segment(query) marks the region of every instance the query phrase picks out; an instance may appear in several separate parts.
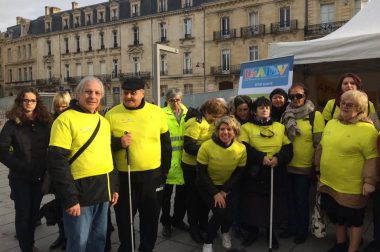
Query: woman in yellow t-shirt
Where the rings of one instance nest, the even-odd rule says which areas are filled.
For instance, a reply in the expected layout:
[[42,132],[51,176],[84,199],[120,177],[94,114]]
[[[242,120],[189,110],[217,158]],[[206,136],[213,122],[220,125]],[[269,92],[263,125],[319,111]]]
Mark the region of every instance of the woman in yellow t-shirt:
[[[293,152],[291,143],[285,133],[285,127],[281,123],[275,122],[270,118],[270,113],[271,103],[266,97],[259,97],[253,103],[252,110],[254,114],[252,121],[244,124],[241,128],[241,134],[239,138],[246,146],[247,152],[247,168],[242,180],[241,201],[241,220],[242,228],[249,232],[242,244],[249,247],[258,237],[259,227],[267,228],[267,238],[269,238],[270,203],[271,183],[271,168],[274,172],[274,181],[273,185],[274,199],[273,203],[274,207],[273,218],[276,226],[283,217],[283,207],[285,203],[282,193],[285,189],[284,178],[286,172],[285,168],[287,163],[291,160]],[[272,246],[273,249],[277,249],[280,244],[273,233]]]
[[293,144],[293,157],[287,168],[287,182],[288,228],[283,232],[279,234],[279,238],[289,238],[294,236],[294,243],[299,244],[304,243],[307,238],[309,231],[309,193],[311,182],[310,176],[312,171],[314,152],[314,146],[317,146],[320,140],[324,126],[324,119],[320,112],[315,111],[314,104],[308,99],[308,89],[301,83],[294,83],[288,91],[291,102],[283,114],[283,122],[286,128],[287,135]]
[[216,121],[215,126],[215,132],[210,140],[203,143],[198,151],[197,160],[197,185],[203,200],[212,210],[213,214],[208,223],[206,239],[203,248],[203,252],[212,252],[212,244],[219,228],[221,228],[222,238],[222,244],[224,248],[231,249],[231,238],[228,232],[232,222],[232,215],[231,192],[234,185],[238,182],[246,164],[247,155],[245,146],[234,138],[239,135],[240,125],[233,116],[224,116]]
[[[346,73],[339,79],[337,88],[336,89],[336,97],[328,101],[322,113],[325,120],[326,121],[337,118],[340,112],[340,105],[341,95],[347,91],[352,90],[363,90],[362,82],[359,76],[353,73]],[[367,110],[370,116],[371,120],[378,122],[378,118],[375,112],[374,104],[370,100],[367,105],[368,109]]]
[[[377,178],[376,168],[377,148],[377,139],[378,133],[370,119],[367,118],[368,102],[368,97],[364,92],[353,90],[345,92],[341,97],[340,106],[341,109],[338,118],[330,121],[324,130],[319,150],[316,155],[316,165],[320,167],[320,181],[322,185],[319,190],[321,191],[321,206],[326,212],[330,219],[336,226],[336,231],[337,241],[331,251],[358,251],[362,235],[362,228],[367,198],[375,189],[375,185]],[[349,234],[349,244],[347,244],[347,231]]]
[[184,149],[182,153],[181,167],[182,167],[187,198],[186,200],[188,221],[190,226],[190,235],[193,240],[198,243],[203,243],[201,231],[205,229],[207,225],[209,209],[202,201],[196,186],[195,183],[196,174],[197,154],[201,144],[210,139],[214,129],[214,121],[219,118],[227,114],[228,110],[225,103],[221,99],[213,98],[204,103],[199,110],[196,111],[189,109],[185,119],[184,134]]

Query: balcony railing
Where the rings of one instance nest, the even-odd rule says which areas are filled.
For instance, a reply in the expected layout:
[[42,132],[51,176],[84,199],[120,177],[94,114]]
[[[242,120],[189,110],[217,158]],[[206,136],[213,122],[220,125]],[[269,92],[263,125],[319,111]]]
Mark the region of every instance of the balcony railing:
[[66,77],[64,78],[64,82],[67,82],[69,84],[77,84],[81,81],[82,77],[83,76],[77,76],[73,77]]
[[63,28],[64,30],[68,30],[69,26],[68,28],[68,25],[64,25]]
[[132,72],[128,73],[120,73],[119,77],[120,81],[123,81],[127,79],[136,78],[146,79],[150,79],[150,72]]
[[114,16],[110,19],[113,21],[119,20],[118,19],[118,17]]
[[255,25],[246,27],[242,27],[241,30],[241,37],[246,38],[252,37],[260,35],[264,35],[265,33],[265,25],[263,24],[259,24],[261,25]]
[[167,42],[168,41],[166,36],[161,36],[160,38],[160,42]]
[[189,2],[185,2],[182,7],[184,8],[188,8],[192,7],[192,4]]
[[193,70],[191,69],[183,69],[183,74],[192,74],[193,72]]
[[98,23],[104,23],[104,19],[102,18],[100,19],[99,19]]
[[185,39],[190,39],[192,37],[191,34],[192,33],[186,33],[184,36]]
[[43,79],[38,79],[36,80],[36,84],[37,86],[52,85],[59,85],[61,80],[59,79],[61,78],[55,77],[51,77],[53,78]]
[[109,74],[103,74],[101,75],[95,76],[103,82],[111,82],[111,75]]
[[236,35],[236,29],[229,29],[231,30],[214,31],[213,36],[213,40],[216,41],[225,40],[238,37]]
[[79,23],[75,23],[74,26],[76,28],[77,28],[81,25]]
[[168,75],[168,70],[160,70],[160,74],[161,76],[165,76]]
[[132,13],[131,17],[132,16],[133,17],[137,17],[138,15],[137,11],[136,13]]
[[307,36],[323,36],[328,34],[336,30],[345,24],[348,21],[340,21],[338,22],[334,22],[317,24],[313,25],[305,26],[304,29],[304,35]]
[[297,31],[298,27],[298,21],[296,20],[287,20],[287,21],[272,23],[271,24],[271,33],[274,34],[279,33],[283,33]]
[[225,66],[211,67],[211,74],[214,75],[223,75],[236,74],[240,74],[240,69],[241,71],[240,65],[227,65]]

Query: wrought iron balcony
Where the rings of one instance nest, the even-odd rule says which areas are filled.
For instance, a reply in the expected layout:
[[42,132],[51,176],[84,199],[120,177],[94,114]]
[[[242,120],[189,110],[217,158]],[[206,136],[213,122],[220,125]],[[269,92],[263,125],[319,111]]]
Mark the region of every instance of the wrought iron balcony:
[[109,74],[103,74],[101,75],[95,76],[103,82],[111,82],[111,75]]
[[134,14],[133,12],[131,16],[133,17],[137,17],[138,15],[138,13],[136,11]]
[[79,23],[75,23],[74,26],[76,28],[77,28],[81,25]]
[[160,70],[160,74],[161,76],[165,76],[168,75],[168,70]]
[[246,38],[252,37],[260,35],[265,35],[265,25],[263,24],[259,24],[261,25],[255,25],[246,27],[242,27],[241,30],[241,37]]
[[140,72],[121,73],[120,73],[119,77],[120,81],[123,81],[127,79],[137,78],[146,79],[150,79],[150,72],[142,72],[138,71]]
[[313,25],[305,26],[304,29],[304,35],[307,36],[323,36],[328,34],[336,30],[345,24],[348,21],[337,21],[339,22],[334,22],[317,24]]
[[214,31],[213,36],[213,40],[215,41],[228,40],[226,39],[236,38],[236,29],[229,29],[231,30]]
[[227,66],[223,66],[211,67],[211,74],[214,75],[225,75],[236,74],[240,74],[241,67],[239,66],[241,65],[225,65]]
[[192,37],[191,34],[192,33],[186,33],[184,36],[185,39],[190,39]]
[[193,70],[191,69],[183,69],[183,74],[192,74],[193,72]]
[[160,42],[168,42],[167,37],[165,36],[161,36],[160,38]]
[[63,28],[64,30],[68,30],[69,29],[68,25],[64,25]]
[[100,19],[99,19],[98,23],[104,23],[104,19],[102,18]]
[[116,16],[114,16],[110,19],[113,21],[119,20],[118,19],[118,17]]
[[185,2],[182,7],[184,8],[188,8],[192,7],[192,6],[191,2]]
[[288,20],[280,22],[272,23],[271,24],[271,33],[274,34],[281,33],[292,32],[297,31],[298,27],[298,21],[296,20]]
[[81,81],[82,77],[83,76],[77,76],[73,77],[66,77],[64,78],[64,82],[67,82],[69,84],[77,84]]
[[61,81],[59,77],[51,77],[53,78],[43,79],[38,79],[36,80],[36,84],[37,86],[52,85],[60,85],[60,81]]

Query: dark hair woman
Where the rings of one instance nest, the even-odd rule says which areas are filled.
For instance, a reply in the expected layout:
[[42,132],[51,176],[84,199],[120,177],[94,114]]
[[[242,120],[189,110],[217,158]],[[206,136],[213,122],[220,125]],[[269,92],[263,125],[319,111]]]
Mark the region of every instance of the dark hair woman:
[[35,223],[39,216],[39,209],[42,198],[41,185],[42,187],[42,179],[46,170],[46,151],[48,146],[50,129],[52,119],[50,113],[44,105],[37,91],[33,88],[25,88],[19,92],[15,99],[13,107],[6,113],[6,117],[9,119],[5,124],[0,134],[0,161],[10,169],[9,177],[12,194],[15,203],[16,215],[16,233],[21,251],[32,251],[34,246],[34,237]]
[[[241,201],[241,217],[242,227],[251,232],[242,244],[247,247],[256,240],[258,236],[259,227],[266,228],[269,240],[270,215],[271,173],[271,169],[273,169],[274,175],[273,191],[274,195],[274,223],[277,224],[283,217],[282,205],[284,206],[285,197],[280,194],[285,190],[284,180],[286,164],[291,160],[293,154],[292,145],[285,133],[285,126],[270,119],[270,113],[271,103],[266,97],[259,97],[253,103],[252,109],[254,114],[252,122],[248,122],[241,127],[241,134],[239,138],[246,146],[247,152],[247,160],[246,175],[244,175],[242,180]],[[279,247],[279,243],[273,233],[272,248],[275,249]]]
[[294,236],[294,244],[304,243],[307,238],[309,230],[309,193],[311,182],[310,176],[312,171],[314,152],[314,147],[318,145],[324,128],[324,119],[320,112],[314,110],[314,105],[308,98],[308,89],[301,83],[295,83],[290,88],[288,94],[291,101],[283,115],[283,122],[286,128],[287,135],[293,144],[293,157],[287,168],[287,188],[288,222],[288,229],[279,234],[280,238],[288,238]]
[[238,95],[232,99],[229,103],[229,107],[230,113],[234,115],[241,125],[242,125],[248,121],[251,117],[251,112],[252,100],[249,96],[245,95]]
[[[368,96],[363,92],[355,90],[346,91],[341,97],[340,106],[340,113],[337,118],[329,121],[324,129],[322,139],[316,155],[316,167],[320,168],[321,196],[321,206],[326,212],[331,222],[335,224],[336,228],[336,242],[334,247],[328,251],[358,251],[360,244],[363,231],[363,223],[368,196],[374,191],[377,178],[376,160],[378,156],[377,145],[378,133],[371,121],[367,116],[368,104]],[[349,240],[348,242],[347,233],[349,234]]]
[[[346,74],[342,75],[337,84],[335,98],[328,101],[322,113],[324,117],[325,121],[328,121],[335,118],[339,115],[340,111],[340,105],[341,95],[347,91],[352,90],[363,90],[362,80],[361,80],[359,76],[353,73],[344,73]],[[368,115],[370,115],[375,113],[375,109],[373,104],[370,100],[367,105],[368,107]]]
[[289,103],[288,100],[288,96],[285,90],[284,90],[280,88],[276,88],[269,95],[272,106],[271,109],[271,118],[273,121],[280,122],[280,121],[285,110]]

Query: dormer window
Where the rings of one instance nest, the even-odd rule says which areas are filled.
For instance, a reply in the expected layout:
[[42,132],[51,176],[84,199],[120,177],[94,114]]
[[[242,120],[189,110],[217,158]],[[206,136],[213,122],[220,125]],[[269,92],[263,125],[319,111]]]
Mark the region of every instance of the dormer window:
[[90,13],[86,13],[86,19],[85,17],[86,21],[86,25],[91,25],[92,23],[92,14]]
[[[109,9],[110,13],[110,17],[111,21],[115,21],[119,19],[119,3],[116,1],[110,1]],[[134,1],[136,0],[132,0],[130,1]]]
[[134,3],[132,4],[131,5],[131,16],[134,17],[139,16],[139,5],[138,3]]
[[74,19],[74,27],[79,27],[80,25],[80,16],[75,16]]
[[182,4],[183,8],[188,8],[192,7],[193,3],[193,1],[191,0],[182,0],[183,6]]
[[104,13],[104,11],[99,11],[98,14],[98,23],[102,23],[105,22]]
[[45,25],[45,32],[51,32],[51,23],[50,22],[46,22]]
[[112,9],[111,10],[111,20],[113,21],[118,20],[118,15],[117,10],[119,9],[114,8]]
[[158,12],[164,12],[168,11],[168,9],[167,0],[158,0]]
[[69,19],[68,18],[64,18],[63,21],[63,29],[65,30],[69,29]]

